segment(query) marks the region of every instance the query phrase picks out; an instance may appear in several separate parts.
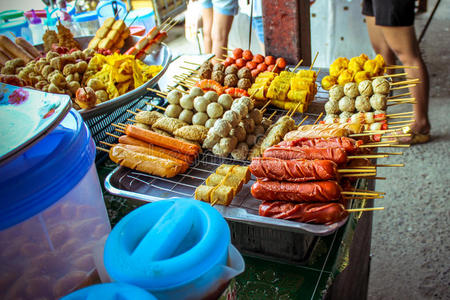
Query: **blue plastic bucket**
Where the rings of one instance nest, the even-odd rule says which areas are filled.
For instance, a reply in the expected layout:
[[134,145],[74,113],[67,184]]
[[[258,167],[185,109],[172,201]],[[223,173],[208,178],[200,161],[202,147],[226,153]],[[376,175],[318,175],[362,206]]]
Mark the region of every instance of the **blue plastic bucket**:
[[69,293],[88,280],[95,268],[92,250],[99,240],[110,232],[110,226],[94,161],[95,155],[95,146],[89,131],[78,112],[72,110],[55,129],[18,157],[0,167],[0,192],[2,199],[0,206],[0,277],[9,279],[0,283],[0,299],[58,298]]
[[123,19],[127,13],[127,10],[126,5],[124,2],[117,0],[108,0],[106,1],[100,1],[97,5],[96,9],[100,26],[101,26],[106,19],[110,17],[115,17],[114,6],[117,5],[117,14],[116,19]]
[[87,287],[72,293],[60,299],[63,300],[84,300],[91,299],[114,300],[157,300],[156,298],[146,291],[138,287],[122,283],[108,283],[104,284],[99,284]]

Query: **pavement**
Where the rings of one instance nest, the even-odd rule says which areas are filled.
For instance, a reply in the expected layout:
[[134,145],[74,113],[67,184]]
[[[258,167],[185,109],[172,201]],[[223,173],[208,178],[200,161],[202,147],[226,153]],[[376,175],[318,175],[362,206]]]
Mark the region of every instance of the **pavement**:
[[[404,152],[402,156],[396,155],[379,161],[381,164],[404,163],[406,167],[396,168],[380,168],[378,175],[388,179],[377,181],[376,190],[386,192],[385,198],[377,201],[375,206],[384,206],[385,210],[374,213],[371,255],[372,254],[368,299],[450,299],[450,133],[450,123],[448,119],[450,115],[450,85],[449,61],[450,55],[449,33],[450,27],[450,0],[444,0],[440,5],[421,44],[421,49],[430,74],[430,111],[432,141],[426,144],[413,146],[409,148],[389,148],[381,150],[387,152]],[[168,43],[175,54],[199,54],[198,47],[195,43],[188,43],[184,38],[183,26],[174,29]],[[419,35],[437,0],[429,0],[428,12],[416,18],[416,30]],[[233,49],[232,41],[241,39],[244,37],[231,37],[230,44]],[[392,112],[401,112],[403,108],[392,109]]]

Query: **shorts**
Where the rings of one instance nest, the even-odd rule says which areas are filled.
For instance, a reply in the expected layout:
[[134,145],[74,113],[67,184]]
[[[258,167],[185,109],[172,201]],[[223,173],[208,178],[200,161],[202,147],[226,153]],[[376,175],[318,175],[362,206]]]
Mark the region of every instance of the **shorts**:
[[264,33],[263,22],[263,18],[261,17],[253,17],[252,20],[252,25],[257,35],[257,36],[261,43],[264,43]]
[[213,8],[214,10],[215,11],[224,15],[232,16],[236,16],[238,13],[239,9],[238,0],[202,0],[201,3],[203,8],[207,9],[208,8]]
[[366,16],[370,16],[375,17],[375,24],[381,26],[412,26],[414,23],[415,11],[415,5],[414,0],[363,0],[363,5],[362,14]]

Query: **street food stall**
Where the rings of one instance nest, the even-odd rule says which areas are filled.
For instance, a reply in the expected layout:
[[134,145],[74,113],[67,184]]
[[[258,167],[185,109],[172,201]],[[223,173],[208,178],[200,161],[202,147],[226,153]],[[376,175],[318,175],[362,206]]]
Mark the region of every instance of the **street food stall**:
[[384,193],[376,189],[377,168],[403,166],[399,164],[383,164],[383,158],[401,154],[392,138],[406,136],[410,113],[390,114],[389,106],[411,104],[415,101],[405,93],[393,96],[392,92],[418,83],[415,79],[402,80],[407,73],[384,75],[388,67],[380,55],[370,58],[364,54],[351,58],[339,57],[326,70],[313,67],[317,56],[295,59],[281,55],[261,55],[242,48],[229,49],[226,57],[213,64],[210,55],[172,58],[170,49],[163,41],[177,22],[170,17],[142,33],[133,34],[128,23],[117,14],[104,20],[92,36],[75,37],[68,22],[57,21],[55,30],[48,28],[42,36],[43,43],[34,45],[22,37],[1,35],[0,52],[0,114],[3,120],[0,159],[1,180],[0,191],[9,198],[0,204],[0,237],[1,249],[0,296],[5,299],[46,297],[76,299],[116,293],[146,299],[320,299],[352,294],[366,297],[369,266],[371,211],[384,209],[374,206],[374,200],[383,198]]

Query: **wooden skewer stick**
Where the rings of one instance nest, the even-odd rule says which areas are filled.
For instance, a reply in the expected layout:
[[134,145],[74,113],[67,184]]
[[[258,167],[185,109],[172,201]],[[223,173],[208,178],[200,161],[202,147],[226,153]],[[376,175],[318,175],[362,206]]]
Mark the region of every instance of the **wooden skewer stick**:
[[121,138],[117,135],[115,135],[111,133],[107,132],[105,133],[110,136],[119,139],[117,138]]
[[188,94],[187,91],[182,90],[175,87],[168,87],[169,90],[176,90],[182,93],[183,94]]
[[409,74],[406,72],[402,73],[400,73],[392,74],[384,75],[372,77],[373,78],[386,78],[395,77],[406,76]]
[[118,123],[118,125],[124,127],[122,128],[126,128],[127,124],[122,123]]
[[405,116],[409,116],[414,114],[414,113],[412,110],[411,112],[407,112],[394,114],[390,114],[386,115],[386,117],[390,117]]
[[384,68],[389,69],[394,69],[409,68],[418,69],[418,67],[416,66],[400,65],[389,65]]
[[358,195],[375,196],[380,195],[376,192],[372,191],[344,191],[340,193],[344,195]]
[[115,129],[115,131],[117,131],[121,133],[125,134],[125,131],[120,129]]
[[379,167],[402,167],[406,166],[402,163],[403,164],[381,164],[375,166]]
[[126,129],[124,127],[117,124],[112,123],[111,125],[117,128],[122,129]]
[[130,110],[128,110],[126,111],[134,115],[137,115],[137,113]]
[[96,147],[96,149],[104,152],[109,153],[109,150],[99,147]]
[[166,108],[153,104],[150,102],[145,102],[145,104],[152,106],[158,109],[160,109],[164,111],[166,110]]
[[293,110],[290,116],[291,117],[296,113],[298,108],[301,104],[301,102],[298,102],[298,103]]
[[312,69],[317,58],[319,54],[319,51],[317,51],[312,63],[309,70],[313,70]]
[[383,147],[391,147],[392,145],[387,143],[385,144],[368,144],[357,146],[360,148],[368,148]]
[[357,168],[353,169],[338,169],[338,172],[341,173],[373,173],[374,171],[374,169],[360,169]]
[[384,199],[384,196],[344,196],[344,199],[348,199],[349,200],[353,199],[357,200],[362,199]]
[[184,63],[186,63],[199,66],[202,65],[197,63],[186,61],[184,61]]
[[303,61],[303,59],[301,59],[295,67],[292,72],[294,72],[299,68]]
[[395,125],[393,126],[389,126],[389,128],[397,130],[403,128],[408,127],[408,125]]
[[99,141],[100,143],[106,145],[110,147],[113,147],[114,145],[103,141]]
[[414,119],[410,119],[408,120],[400,121],[390,122],[389,121],[388,126],[390,125],[403,124],[409,124],[415,121]]
[[401,134],[397,135],[388,135],[390,136],[380,137],[383,139],[389,138],[404,137],[409,137],[412,135],[410,134]]
[[389,84],[392,86],[411,84],[413,84],[422,83],[418,80],[420,79],[415,79],[411,80],[404,80],[391,83]]
[[146,110],[139,109],[135,109],[139,112],[142,112]]
[[399,102],[388,104],[386,105],[389,107],[398,105],[403,104],[416,104],[416,102],[414,101],[407,101],[403,102]]
[[291,109],[289,109],[286,114],[286,116],[290,116],[289,115],[291,111]]
[[386,177],[378,177],[374,176],[376,177],[366,177],[366,179],[370,179],[381,180],[386,180]]
[[138,121],[134,119],[128,119],[126,120],[132,123],[138,123]]
[[187,67],[181,66],[180,67],[180,68],[185,69],[194,73],[198,73],[198,70],[192,69]]
[[348,159],[358,159],[365,158],[369,159],[376,158],[385,158],[389,156],[387,155],[382,155],[379,154],[375,155],[360,155],[348,156]]
[[323,115],[323,112],[321,112],[321,113],[317,118],[313,124],[314,125],[316,125],[320,120]]
[[414,87],[417,85],[415,84],[411,84],[407,85],[398,87],[395,87],[390,89],[391,91],[394,90],[398,90],[407,88]]
[[412,118],[412,115],[398,115],[400,116],[386,117],[389,119],[403,119]]
[[307,120],[309,116],[307,114],[298,125],[299,126],[301,126],[306,120],[306,118]]
[[155,93],[159,96],[160,95],[164,96],[165,99],[167,96],[167,94],[158,90],[150,88],[148,88],[146,89]]
[[226,60],[222,59],[216,58],[214,59],[220,62],[224,62]]
[[233,50],[226,47],[224,47],[222,46],[221,48],[228,51],[233,51]]
[[350,209],[346,209],[347,212],[360,212],[371,211],[384,210],[384,207],[375,207],[373,208],[364,208]]
[[408,93],[404,93],[393,96],[387,98],[388,100],[398,98],[405,96],[409,96],[413,94],[410,92],[406,92]]
[[366,133],[350,134],[349,137],[358,137],[365,136],[369,136],[377,134],[381,134],[380,133],[368,132]]
[[367,169],[376,169],[376,166],[374,165],[368,165],[366,166],[352,166],[352,168]]
[[[381,195],[386,195],[386,192],[382,192],[374,191],[373,192],[378,194]],[[355,191],[358,191],[363,192],[367,190],[365,190],[359,189],[355,189]]]
[[376,176],[376,173],[361,173],[359,174],[344,174],[340,176],[342,177],[363,177]]
[[268,120],[272,120],[271,119],[276,113],[276,111],[275,111],[269,116]]
[[384,155],[389,155],[387,156],[392,155],[403,155],[403,152],[383,152],[385,153],[380,152],[377,154]]
[[170,31],[173,27],[177,25],[178,21],[174,20],[176,21],[171,25],[170,24],[169,28],[165,29],[166,32]]
[[387,102],[402,102],[407,101],[407,102],[411,101],[415,101],[417,99],[413,97],[410,97],[410,98],[392,99],[387,100]]

